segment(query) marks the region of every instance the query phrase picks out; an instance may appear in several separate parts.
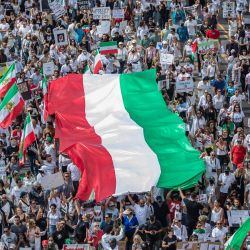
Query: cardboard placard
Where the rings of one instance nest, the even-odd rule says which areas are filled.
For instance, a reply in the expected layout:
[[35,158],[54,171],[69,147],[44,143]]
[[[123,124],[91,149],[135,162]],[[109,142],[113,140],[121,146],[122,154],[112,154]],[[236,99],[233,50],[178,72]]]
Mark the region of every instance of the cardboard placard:
[[63,250],[90,250],[90,245],[88,244],[67,244],[63,245]]
[[50,76],[54,74],[54,69],[55,69],[54,65],[55,66],[53,62],[49,62],[47,63],[43,63],[43,74],[47,76]]
[[68,45],[68,37],[67,30],[65,29],[53,29],[53,33],[55,38],[55,42],[57,46],[61,46]]
[[230,210],[232,211],[227,211],[229,226],[232,227],[238,227],[242,225],[242,223],[244,223],[247,218],[248,220],[249,215],[249,211],[247,210]]
[[112,14],[112,18],[117,19],[123,19],[124,17],[124,9],[113,9]]
[[61,172],[58,172],[58,173],[47,175],[45,175],[45,176],[41,178],[40,182],[42,186],[45,190],[51,190],[52,188],[56,188],[62,186],[64,183],[64,179]]
[[230,17],[234,18],[236,17],[235,6],[235,2],[231,1],[225,1],[227,2],[223,2],[222,9],[223,7],[223,18],[226,18]]
[[112,22],[104,20],[100,22],[102,23],[101,24],[97,26],[97,32],[99,35],[108,34],[110,33],[110,29],[111,23]]
[[188,80],[181,80],[177,78],[176,85],[176,92],[180,93],[183,92],[188,92],[193,91],[194,85],[193,81],[192,79]]
[[174,56],[175,55],[171,54],[160,53],[160,63],[173,64],[174,60]]
[[88,0],[78,0],[77,3],[80,9],[90,9],[90,1]]
[[26,100],[32,99],[31,98],[31,93],[27,82],[25,81],[23,82],[17,83],[17,85],[18,89],[21,94],[23,99]]
[[120,22],[119,27],[119,32],[122,33],[124,33],[122,32],[126,29],[127,25],[127,20],[123,20],[125,21]]
[[100,20],[107,19],[107,20],[111,19],[111,11],[110,7],[95,7],[97,8],[93,8],[93,19],[95,20],[97,20],[102,19]]
[[57,19],[58,19],[65,14],[65,10],[61,0],[53,0],[51,1],[52,0],[48,1],[49,6],[56,18]]

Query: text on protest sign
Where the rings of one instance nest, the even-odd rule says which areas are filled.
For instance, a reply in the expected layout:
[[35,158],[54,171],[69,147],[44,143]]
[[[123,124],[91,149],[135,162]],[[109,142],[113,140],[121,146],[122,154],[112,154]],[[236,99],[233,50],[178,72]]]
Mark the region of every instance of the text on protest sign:
[[112,13],[112,17],[115,19],[123,19],[124,17],[124,9],[113,9]]
[[235,226],[233,227],[238,227],[242,225],[242,223],[244,223],[247,218],[248,220],[249,215],[249,211],[247,210],[232,210],[227,212],[229,225],[230,227]]
[[65,14],[65,10],[61,0],[53,0],[55,1],[50,1],[48,2],[49,6],[56,18],[57,19],[64,15]]
[[67,244],[63,245],[63,250],[88,250],[90,249],[88,244]]
[[229,1],[225,1],[227,2],[223,2],[223,18],[233,17],[233,19],[236,15],[235,10],[235,2]]
[[54,74],[54,66],[55,66],[53,62],[49,62],[47,63],[43,63],[43,71],[44,75],[49,76]]
[[160,62],[163,63],[169,64],[173,64],[174,60],[174,56],[175,55],[171,54],[160,53]]
[[88,0],[78,0],[77,3],[80,9],[89,9],[90,7],[90,1]]
[[193,80],[191,79],[187,80],[183,80],[177,79],[176,84],[176,92],[180,93],[183,92],[188,92],[193,91],[194,85]]
[[111,17],[111,12],[110,7],[96,7],[98,8],[93,8],[93,18],[94,20],[103,19],[110,19]]
[[219,41],[214,39],[209,39],[202,41],[198,43],[198,53],[203,54],[210,52],[217,52],[219,48]]
[[52,188],[56,188],[62,186],[64,184],[64,180],[61,172],[58,172],[58,173],[47,175],[45,175],[45,176],[41,178],[40,182],[42,186],[45,190],[51,190]]

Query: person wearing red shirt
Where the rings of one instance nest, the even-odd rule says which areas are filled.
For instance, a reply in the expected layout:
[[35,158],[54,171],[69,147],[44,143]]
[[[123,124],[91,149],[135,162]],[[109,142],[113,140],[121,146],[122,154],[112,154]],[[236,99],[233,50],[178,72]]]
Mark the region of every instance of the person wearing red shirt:
[[175,219],[175,215],[176,209],[181,207],[181,202],[179,198],[178,194],[174,193],[173,195],[172,191],[169,191],[169,192],[166,197],[167,203],[169,208],[170,214],[171,224],[174,219]]
[[237,144],[232,147],[231,152],[231,161],[233,165],[235,171],[237,167],[237,166],[241,164],[244,160],[245,156],[247,152],[247,151],[246,147],[242,145],[242,142],[239,138],[237,141]]
[[88,243],[92,246],[97,250],[98,250],[99,243],[101,242],[102,237],[104,233],[103,232],[100,228],[98,223],[95,222],[94,225],[92,234],[89,235],[88,239]]
[[211,28],[207,30],[206,35],[207,38],[212,39],[219,39],[220,37],[220,32],[216,29],[215,28],[213,25]]

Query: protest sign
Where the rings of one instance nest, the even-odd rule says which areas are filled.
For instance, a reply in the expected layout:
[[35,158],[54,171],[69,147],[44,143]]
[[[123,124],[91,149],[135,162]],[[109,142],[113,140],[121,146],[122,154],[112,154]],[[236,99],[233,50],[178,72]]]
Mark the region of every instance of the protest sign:
[[231,1],[227,1],[223,2],[222,9],[223,7],[223,18],[227,18],[230,17],[234,18],[236,16],[235,9],[235,2]]
[[79,8],[84,10],[85,9],[90,9],[90,5],[91,5],[89,0],[78,0],[77,3],[79,7]]
[[[250,23],[250,15],[249,14],[245,14],[244,17],[244,24],[247,25],[245,24],[249,25]],[[250,6],[250,5],[249,4],[249,6]]]
[[209,52],[217,52],[219,48],[219,41],[214,39],[207,39],[198,43],[198,53],[203,54],[205,54]]
[[97,20],[102,19],[100,20],[106,19],[110,19],[111,17],[111,12],[110,7],[95,7],[97,8],[93,8],[93,19],[95,20]]
[[56,18],[57,19],[58,19],[65,14],[64,3],[64,1],[62,0],[51,0],[49,1],[48,2],[49,6],[53,13]]
[[229,226],[232,227],[237,227],[241,226],[244,221],[249,217],[249,211],[247,210],[230,210],[232,211],[227,211]]
[[207,201],[207,194],[201,194],[197,196],[196,201],[202,203],[206,203]]
[[112,14],[112,18],[117,19],[123,19],[124,17],[124,9],[113,9]]
[[55,42],[57,46],[63,46],[68,44],[68,39],[67,30],[65,29],[53,29],[54,39],[55,37]]
[[177,78],[176,85],[176,92],[180,93],[183,92],[188,92],[193,91],[194,85],[193,81],[192,79],[186,80],[181,80]]
[[196,14],[196,5],[191,5],[193,6],[187,6],[183,8],[186,14],[186,15],[190,15],[190,14],[195,16]]
[[148,7],[149,5],[150,7],[150,4],[155,6],[160,4],[160,0],[143,0],[141,1],[144,8]]
[[198,246],[198,242],[177,242],[177,250],[190,250],[197,249]]
[[47,63],[43,63],[43,74],[47,76],[53,75],[54,73],[54,64],[53,62],[49,62]]
[[63,245],[63,250],[90,250],[90,248],[89,244],[67,244]]
[[64,184],[64,180],[61,172],[58,172],[58,173],[47,175],[45,175],[45,176],[41,178],[40,182],[42,186],[45,190],[51,190],[52,188],[56,188],[63,185]]
[[[32,250],[32,248],[30,247],[20,247],[19,250]],[[1,249],[1,248],[0,247],[0,249]]]
[[29,87],[27,81],[23,81],[25,82],[21,82],[17,83],[17,86],[19,91],[22,96],[22,97],[24,100],[28,100],[31,99],[31,93],[29,89]]
[[124,33],[122,32],[126,29],[127,25],[127,20],[123,20],[125,21],[120,22],[119,27],[119,32],[122,33]]
[[174,56],[173,54],[169,54],[161,53],[160,56],[160,63],[173,64],[174,60]]
[[101,20],[101,24],[97,26],[97,32],[99,35],[108,34],[110,32],[110,28],[111,24],[110,21],[103,20],[102,22]]

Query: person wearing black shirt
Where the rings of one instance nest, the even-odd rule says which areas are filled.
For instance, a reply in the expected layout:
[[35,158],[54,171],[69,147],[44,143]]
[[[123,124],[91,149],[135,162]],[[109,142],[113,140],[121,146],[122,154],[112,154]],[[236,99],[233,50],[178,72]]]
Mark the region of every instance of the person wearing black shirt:
[[69,237],[69,233],[67,229],[66,231],[65,224],[65,223],[66,222],[62,221],[58,223],[57,228],[57,229],[53,235],[54,240],[57,245],[58,245],[59,249],[62,249],[64,244],[66,238],[67,239]]
[[18,153],[19,147],[17,142],[15,138],[12,138],[11,141],[10,145],[7,147],[7,149],[6,153],[8,158],[10,159],[14,152],[14,154],[17,154]]
[[83,244],[85,242],[86,238],[87,230],[89,227],[89,222],[88,224],[86,216],[82,216],[82,218],[78,223],[75,229],[75,239],[78,244]]
[[196,200],[197,195],[195,192],[191,193],[191,200],[187,199],[183,193],[181,189],[179,189],[179,192],[182,199],[185,204],[187,211],[187,223],[186,225],[187,227],[188,234],[189,238],[195,228],[198,220],[199,215],[199,210],[203,209],[203,208],[202,204],[198,203]]
[[[232,53],[236,56],[238,56],[239,50],[239,44],[235,41],[235,37],[233,36],[231,36],[231,38],[230,42],[226,44],[226,51],[229,56],[233,54]],[[234,52],[231,51],[233,50]]]
[[162,226],[160,222],[156,220],[155,216],[153,215],[151,215],[149,220],[147,224],[146,222],[145,230],[146,236],[146,240],[150,248],[150,249],[154,249],[156,250],[160,248],[160,243],[162,228]]
[[162,196],[157,196],[155,201],[152,194],[151,196],[151,202],[153,206],[154,210],[154,214],[156,218],[161,224],[164,228],[165,227],[168,225],[168,220],[170,220],[170,213],[169,208],[167,204],[167,201],[164,202],[161,197]]
[[177,248],[177,237],[173,234],[173,230],[172,229],[168,229],[166,234],[163,239],[162,244],[162,249],[167,250],[176,250]]

